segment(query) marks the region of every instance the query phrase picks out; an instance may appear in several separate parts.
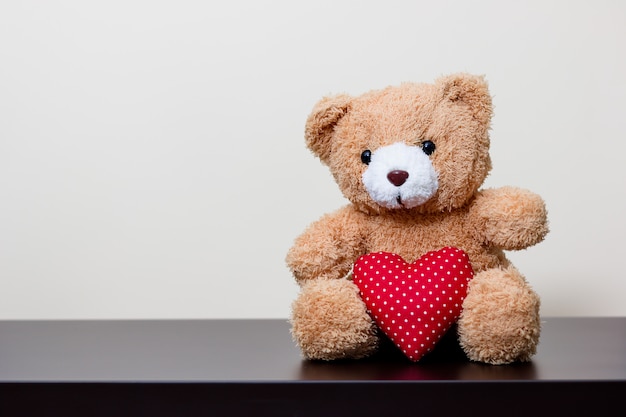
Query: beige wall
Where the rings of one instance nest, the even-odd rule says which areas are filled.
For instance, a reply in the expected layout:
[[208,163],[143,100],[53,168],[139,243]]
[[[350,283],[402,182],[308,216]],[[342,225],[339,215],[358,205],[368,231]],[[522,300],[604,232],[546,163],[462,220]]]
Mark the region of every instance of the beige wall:
[[345,203],[326,170],[303,146],[303,123],[313,104],[323,95],[340,92],[359,93],[403,81],[430,81],[444,73],[463,71],[485,74],[490,82],[496,108],[492,134],[494,167],[487,186],[519,185],[540,193],[548,204],[552,232],[543,244],[510,256],[540,294],[544,315],[626,315],[624,267],[626,148],[626,3],[611,1],[423,1],[208,2],[102,1],[25,1],[0,3],[0,318],[144,318],[286,317],[297,289],[282,260],[292,241],[309,222]]

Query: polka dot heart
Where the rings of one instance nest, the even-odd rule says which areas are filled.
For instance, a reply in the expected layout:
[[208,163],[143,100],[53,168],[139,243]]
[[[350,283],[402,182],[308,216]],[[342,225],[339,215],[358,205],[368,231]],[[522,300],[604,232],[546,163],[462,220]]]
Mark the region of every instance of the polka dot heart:
[[360,290],[360,294],[368,309],[370,315],[380,328],[404,353],[411,361],[418,361],[428,353],[457,320],[462,310],[462,304],[467,292],[467,285],[474,275],[467,254],[458,248],[447,247],[426,254],[410,264],[397,254],[381,252],[364,255],[357,260],[353,268],[353,280]]

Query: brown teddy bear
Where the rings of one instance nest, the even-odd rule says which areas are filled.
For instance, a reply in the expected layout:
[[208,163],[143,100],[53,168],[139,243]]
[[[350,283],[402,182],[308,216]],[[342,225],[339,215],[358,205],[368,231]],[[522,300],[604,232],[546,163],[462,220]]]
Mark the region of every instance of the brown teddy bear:
[[492,114],[492,101],[485,78],[467,74],[455,74],[438,79],[434,84],[406,83],[357,96],[339,95],[324,98],[315,106],[306,123],[305,136],[307,146],[327,166],[350,204],[314,222],[297,239],[287,255],[287,263],[302,290],[292,306],[292,334],[305,358],[327,360],[368,357],[379,348],[382,335],[354,282],[347,278],[360,255],[382,251],[393,253],[410,262],[429,252],[448,247],[461,248],[469,258],[475,275],[469,284],[457,325],[459,343],[469,359],[494,364],[528,361],[536,351],[540,333],[539,299],[525,279],[504,255],[503,250],[521,250],[542,241],[548,231],[546,210],[543,200],[536,194],[513,186],[479,190],[491,168],[489,131]]

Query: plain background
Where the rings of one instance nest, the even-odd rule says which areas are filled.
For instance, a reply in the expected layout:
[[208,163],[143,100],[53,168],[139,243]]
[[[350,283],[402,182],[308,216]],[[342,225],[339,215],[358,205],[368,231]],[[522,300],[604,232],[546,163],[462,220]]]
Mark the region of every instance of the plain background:
[[541,297],[544,316],[593,316],[626,315],[624,266],[626,226],[626,2],[617,1],[291,1],[22,1],[0,3],[0,319],[116,318],[286,318],[298,290],[283,261],[289,246],[310,222],[346,203],[325,167],[304,147],[303,124],[316,100],[333,93],[357,94],[405,81],[431,82],[441,75],[462,71],[486,75],[496,104],[492,133],[493,170],[485,186],[515,185],[530,189],[545,197],[552,231],[541,245],[509,255]]

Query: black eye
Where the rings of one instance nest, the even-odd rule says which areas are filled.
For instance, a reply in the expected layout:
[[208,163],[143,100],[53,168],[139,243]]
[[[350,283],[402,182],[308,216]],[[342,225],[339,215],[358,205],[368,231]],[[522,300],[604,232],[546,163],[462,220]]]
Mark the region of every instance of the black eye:
[[370,150],[366,150],[362,152],[361,156],[361,160],[364,164],[368,165],[370,163],[371,159],[371,152]]
[[427,140],[427,141],[422,142],[422,144],[421,144],[423,152],[427,155],[431,155],[435,150],[436,146],[435,145],[432,141]]

